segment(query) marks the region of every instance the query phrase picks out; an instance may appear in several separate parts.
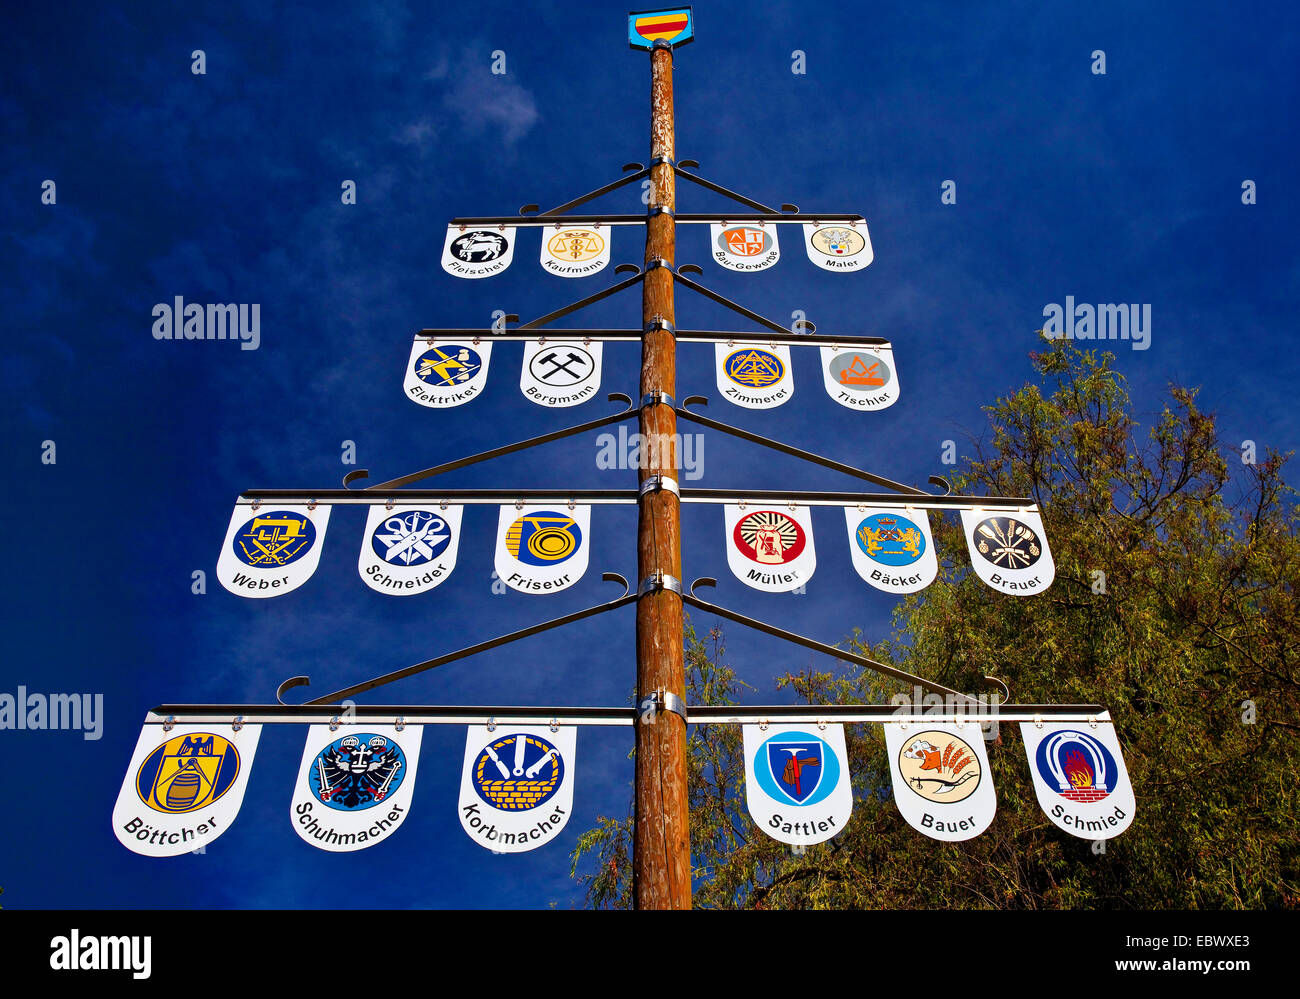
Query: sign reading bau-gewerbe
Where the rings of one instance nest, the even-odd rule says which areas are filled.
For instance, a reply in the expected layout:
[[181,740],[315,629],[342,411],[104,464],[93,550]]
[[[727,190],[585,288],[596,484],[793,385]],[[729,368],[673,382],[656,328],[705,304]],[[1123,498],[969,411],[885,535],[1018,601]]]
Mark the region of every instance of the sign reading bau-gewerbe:
[[628,35],[630,47],[649,51],[657,40],[663,40],[674,48],[694,40],[694,25],[692,8],[688,6],[650,11],[630,12],[628,16]]

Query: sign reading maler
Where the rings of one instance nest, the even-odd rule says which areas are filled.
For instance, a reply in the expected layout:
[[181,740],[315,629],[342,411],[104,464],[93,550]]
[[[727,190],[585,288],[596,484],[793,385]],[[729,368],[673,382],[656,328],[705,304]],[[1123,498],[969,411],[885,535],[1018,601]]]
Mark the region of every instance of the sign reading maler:
[[555,838],[567,823],[572,811],[576,732],[574,726],[534,727],[496,726],[469,726],[458,806],[459,819],[466,833],[478,844],[495,852],[517,853],[535,849]]

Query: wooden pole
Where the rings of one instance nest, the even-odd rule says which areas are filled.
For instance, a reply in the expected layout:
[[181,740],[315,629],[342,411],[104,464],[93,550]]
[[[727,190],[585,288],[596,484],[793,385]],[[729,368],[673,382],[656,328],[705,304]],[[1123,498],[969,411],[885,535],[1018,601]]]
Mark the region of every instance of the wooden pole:
[[[675,325],[673,274],[668,268],[675,262],[675,134],[672,77],[674,52],[664,43],[652,49],[650,198],[646,228],[646,274],[643,284],[643,327],[640,390],[643,397],[639,425],[642,441],[641,483],[656,475],[678,481],[676,417],[671,401],[647,405],[646,395],[662,392],[675,397],[675,334],[654,324],[657,320]],[[639,712],[636,729],[634,861],[635,896],[637,909],[688,909],[692,905],[685,719],[661,707],[655,713]],[[637,603],[637,705],[660,692],[674,693],[685,705],[683,606],[680,593],[666,587],[643,595]],[[639,503],[638,580],[650,579],[661,573],[681,581],[680,501],[675,492],[663,489],[643,493]],[[669,266],[650,268],[657,259]]]

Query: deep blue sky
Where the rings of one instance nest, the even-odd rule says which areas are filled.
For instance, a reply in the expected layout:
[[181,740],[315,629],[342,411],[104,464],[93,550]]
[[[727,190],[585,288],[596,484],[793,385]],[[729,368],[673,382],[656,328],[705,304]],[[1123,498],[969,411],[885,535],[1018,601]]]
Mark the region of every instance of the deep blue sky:
[[[576,816],[556,843],[530,854],[498,858],[468,841],[453,814],[465,733],[451,726],[427,730],[411,818],[392,839],[366,852],[329,856],[296,838],[286,815],[305,730],[267,727],[239,822],[203,855],[149,861],[114,840],[109,816],[145,710],[162,701],[269,701],[282,678],[308,672],[320,692],[615,595],[599,571],[635,572],[634,512],[597,508],[588,577],[560,596],[490,593],[495,509],[469,508],[457,573],[433,593],[399,600],[369,591],[355,572],[364,509],[336,509],[316,577],[277,601],[240,600],[211,578],[234,499],[243,488],[337,486],[341,441],[355,440],[360,464],[384,478],[606,413],[607,403],[544,411],[518,393],[519,345],[496,346],[487,392],[467,407],[437,413],[404,400],[400,385],[414,329],[486,325],[494,308],[532,318],[613,281],[612,273],[572,282],[542,273],[534,234],[523,234],[513,268],[489,281],[456,280],[438,267],[446,219],[556,204],[617,177],[622,162],[647,159],[648,59],[625,46],[625,6],[480,2],[468,7],[394,3],[33,5],[6,14],[0,46],[6,345],[0,412],[10,483],[2,495],[9,548],[0,690],[103,693],[107,718],[100,742],[67,732],[2,732],[0,880],[5,906],[567,907],[577,903],[567,855],[597,814],[624,816],[630,800],[630,730],[583,729],[578,740]],[[913,483],[939,471],[942,441],[985,432],[984,406],[1025,382],[1045,304],[1065,301],[1150,303],[1154,321],[1150,350],[1116,349],[1141,413],[1156,412],[1169,381],[1199,385],[1227,440],[1294,449],[1296,246],[1297,15],[1291,7],[1178,3],[868,5],[801,2],[696,4],[698,40],[677,54],[678,156],[700,159],[704,175],[767,202],[866,215],[877,261],[856,276],[816,271],[787,227],[782,263],[760,275],[729,274],[708,263],[704,228],[682,231],[677,262],[701,262],[708,285],[781,322],[800,308],[825,331],[885,336],[894,342],[903,398],[886,413],[853,415],[822,392],[813,349],[796,350],[794,402],[765,414],[716,401],[710,347],[680,349],[678,394],[712,394],[711,415]],[[393,686],[376,699],[434,703],[626,704],[634,677],[631,609]],[[852,573],[838,510],[816,514],[819,566],[806,596],[756,594],[728,575],[718,509],[690,506],[684,516],[686,576],[717,575],[717,601],[834,643],[858,626],[881,638],[894,602]],[[635,473],[596,470],[593,434],[450,476],[448,486],[629,487]],[[179,294],[190,301],[261,303],[262,346],[153,340],[151,308]],[[702,486],[850,488],[849,480],[710,434]],[[811,661],[801,650],[728,626],[729,658],[769,702],[772,676]],[[636,391],[637,348],[607,346],[604,390]],[[743,329],[745,322],[683,294],[679,325]],[[640,305],[628,294],[588,312],[585,324],[636,325]],[[640,232],[621,231],[613,260],[641,260]],[[693,187],[679,191],[681,210],[707,210],[721,203]],[[608,211],[639,211],[634,192],[601,203]],[[207,595],[190,594],[192,570],[209,572]],[[340,204],[342,180],[357,181],[358,205]],[[1240,203],[1242,180],[1258,183],[1258,205]],[[207,75],[190,74],[191,50],[206,51]],[[957,181],[958,204],[939,203],[943,180]],[[57,205],[39,203],[43,180],[57,182]],[[806,52],[807,75],[790,73],[792,49]],[[493,50],[506,52],[507,75],[489,73]],[[57,442],[57,465],[40,464],[45,439]],[[1106,51],[1106,76],[1091,73],[1093,49]]]

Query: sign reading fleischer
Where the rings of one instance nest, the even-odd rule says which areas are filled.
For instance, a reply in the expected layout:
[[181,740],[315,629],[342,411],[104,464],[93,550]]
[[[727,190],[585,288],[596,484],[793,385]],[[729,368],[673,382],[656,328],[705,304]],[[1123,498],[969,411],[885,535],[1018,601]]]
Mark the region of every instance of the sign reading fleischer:
[[719,390],[727,400],[745,408],[758,409],[774,408],[788,401],[793,396],[794,384],[791,369],[790,350],[787,345],[739,346],[734,344],[716,343],[715,348],[716,379]]
[[946,718],[923,718],[907,722],[888,721],[883,724],[887,754],[890,761],[894,796],[899,811],[910,825],[931,838],[952,842],[970,839],[987,829],[996,811],[996,798],[979,723]]
[[242,597],[259,598],[278,596],[297,588],[309,579],[317,567],[331,509],[329,505],[318,505],[312,508],[306,505],[260,506],[256,509],[250,504],[238,504],[234,510],[217,564],[217,576],[224,588]]
[[589,556],[590,506],[569,506],[560,504],[553,507],[543,505],[501,506],[495,556],[495,568],[498,578],[510,588],[529,594],[554,593],[574,585],[586,571]]
[[526,343],[520,377],[520,388],[524,396],[536,404],[554,408],[564,408],[578,405],[595,397],[600,387],[603,344],[597,341],[567,342],[540,340]]
[[430,341],[424,338],[415,338],[405,374],[404,389],[407,397],[418,404],[432,408],[447,408],[464,404],[476,397],[485,387],[489,366],[492,344],[486,341]]
[[723,507],[729,568],[740,580],[753,588],[769,592],[788,592],[801,589],[817,569],[810,512],[808,508],[745,506],[730,504]]
[[257,724],[208,726],[145,724],[142,730],[113,811],[113,830],[119,841],[134,853],[156,857],[180,856],[206,846],[225,832],[238,817],[262,726]]
[[290,819],[297,834],[310,845],[329,852],[351,852],[372,846],[391,836],[405,820],[410,809],[423,730],[422,726],[397,727],[359,722],[344,726],[310,725],[290,810]]
[[449,225],[442,258],[442,267],[449,273],[460,278],[475,279],[489,277],[503,272],[512,262],[516,235],[515,227],[506,226],[490,229],[463,229]]
[[866,223],[832,224],[803,224],[807,256],[814,264],[825,270],[842,272],[858,270],[866,267],[873,261],[874,256]]
[[890,407],[899,398],[899,384],[891,346],[859,349],[841,349],[834,347],[821,347],[820,351],[825,387],[831,398],[841,405],[859,411],[874,411]]
[[845,831],[852,809],[852,797],[843,727],[839,723],[820,726],[801,724],[769,725],[751,724],[742,727],[746,770],[746,800],[749,813],[761,830],[776,840],[798,846],[823,842]]
[[1049,587],[1054,579],[1055,569],[1040,514],[1035,510],[1009,512],[962,509],[961,517],[969,548],[972,566],[979,578],[991,587],[1005,593],[1021,596],[1037,594]]
[[412,595],[428,591],[442,583],[452,572],[456,563],[463,506],[432,504],[389,508],[377,504],[370,507],[359,556],[358,571],[366,585],[379,592],[391,595]]
[[458,806],[459,822],[473,841],[494,852],[513,853],[534,850],[555,838],[567,823],[572,812],[577,729],[573,726],[539,727],[493,726],[469,726]]
[[1135,810],[1135,798],[1112,722],[1100,719],[1092,723],[1022,722],[1020,728],[1039,804],[1052,822],[1067,833],[1087,840],[1103,840],[1119,835],[1131,824]]

